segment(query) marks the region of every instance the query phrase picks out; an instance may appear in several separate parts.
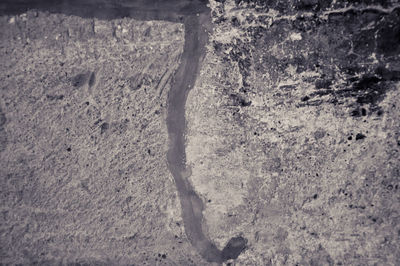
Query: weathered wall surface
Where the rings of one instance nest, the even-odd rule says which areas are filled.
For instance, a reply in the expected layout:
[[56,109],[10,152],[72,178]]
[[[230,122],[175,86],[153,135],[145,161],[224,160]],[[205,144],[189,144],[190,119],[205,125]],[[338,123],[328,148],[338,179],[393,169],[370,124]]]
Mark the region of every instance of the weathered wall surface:
[[217,0],[211,1],[214,29],[206,58],[195,88],[190,93],[186,107],[188,124],[187,147],[188,163],[192,169],[191,181],[205,202],[205,226],[211,239],[221,248],[232,235],[241,235],[249,240],[248,249],[238,259],[239,265],[296,265],[371,265],[376,264],[397,265],[400,259],[399,233],[400,123],[399,59],[400,45],[400,7],[397,1],[359,1],[350,5],[345,1],[249,1]]
[[1,16],[0,21],[0,109],[0,162],[1,212],[0,259],[2,263],[42,264],[73,263],[86,263],[92,265],[155,264],[182,265],[201,264],[201,260],[186,238],[182,226],[180,208],[175,186],[166,164],[168,137],[165,122],[167,96],[173,74],[178,65],[183,46],[183,25],[166,22],[144,22],[127,19],[119,19],[108,21],[30,11],[19,16]]
[[[187,162],[191,169],[186,174],[205,203],[203,230],[221,250],[231,237],[240,235],[248,240],[248,247],[237,259],[238,265],[330,265],[399,265],[399,154],[400,144],[399,75],[400,10],[398,1],[357,1],[350,5],[345,1],[292,0],[288,1],[215,0],[210,2],[213,13],[213,31],[199,78],[187,101]],[[186,239],[175,185],[166,165],[168,138],[165,124],[167,95],[174,72],[177,68],[183,47],[183,25],[164,22],[141,22],[129,19],[101,20],[31,11],[23,15],[0,17],[0,171],[1,205],[0,258],[3,263],[41,264],[72,263],[111,265],[136,264],[199,265],[206,264]]]

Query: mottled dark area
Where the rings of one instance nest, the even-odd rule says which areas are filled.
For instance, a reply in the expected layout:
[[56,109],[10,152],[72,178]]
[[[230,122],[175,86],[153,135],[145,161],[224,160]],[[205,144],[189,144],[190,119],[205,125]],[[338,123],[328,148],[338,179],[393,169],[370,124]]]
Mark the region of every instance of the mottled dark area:
[[[253,8],[257,11],[274,9],[280,12],[276,18],[271,20],[268,16],[248,16],[245,21],[239,21],[235,16],[231,21],[232,27],[245,29],[249,38],[245,41],[239,38],[234,40],[234,45],[230,45],[214,42],[213,46],[216,51],[228,61],[236,62],[243,80],[243,86],[240,90],[241,98],[246,98],[246,93],[257,90],[249,79],[252,71],[269,73],[272,79],[278,83],[288,66],[294,66],[299,75],[306,71],[320,72],[320,77],[303,79],[303,81],[314,85],[315,90],[299,97],[298,107],[316,106],[326,103],[345,106],[354,110],[347,113],[351,116],[363,116],[358,110],[363,107],[369,110],[368,115],[383,115],[379,103],[385,99],[386,93],[394,88],[394,83],[399,80],[400,67],[398,63],[400,48],[400,8],[390,1],[358,1],[351,3],[344,1],[320,1],[316,0],[288,1],[236,0],[237,8],[246,7]],[[265,50],[281,43],[287,43],[287,51],[280,58]],[[298,32],[301,36],[300,40],[290,43],[288,40],[290,32]],[[216,21],[226,21],[223,17],[223,8],[219,14],[214,12]],[[301,13],[312,10],[313,15],[302,16]],[[294,14],[294,20],[289,20],[282,16]],[[247,26],[247,22],[260,24],[256,26]],[[339,10],[326,13],[330,9]],[[231,95],[232,91],[226,91],[227,95]],[[229,48],[229,55],[224,55]],[[338,8],[348,8],[342,10]]]

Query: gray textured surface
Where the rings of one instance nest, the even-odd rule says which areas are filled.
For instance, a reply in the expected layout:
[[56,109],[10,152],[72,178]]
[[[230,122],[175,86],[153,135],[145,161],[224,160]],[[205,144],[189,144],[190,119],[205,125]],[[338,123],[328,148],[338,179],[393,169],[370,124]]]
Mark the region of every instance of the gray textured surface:
[[399,8],[389,4],[383,7],[378,3],[368,6],[360,4],[345,9],[343,3],[317,9],[305,9],[283,1],[268,1],[268,5],[255,7],[242,1],[212,1],[214,29],[209,48],[197,85],[190,93],[187,104],[188,134],[187,155],[192,174],[191,180],[206,203],[204,213],[209,234],[220,248],[230,236],[241,234],[249,240],[249,248],[238,258],[237,265],[341,265],[399,265],[399,168],[400,131],[399,108]]
[[[190,180],[204,207],[202,230],[221,251],[226,244],[234,249],[233,235],[248,239],[247,247],[234,263],[241,265],[398,265],[400,261],[399,231],[400,125],[399,5],[398,1],[358,1],[351,5],[345,1],[210,0],[213,29],[202,66],[187,101],[186,168],[182,175]],[[2,263],[116,265],[207,265],[186,236],[175,182],[167,166],[168,138],[166,122],[168,92],[183,51],[184,25],[176,23],[123,19],[103,20],[30,11],[21,15],[0,17],[0,176],[1,198],[0,257]]]
[[[178,64],[183,45],[183,25],[164,22],[143,22],[125,19],[108,21],[83,19],[78,17],[32,12],[14,17],[1,16],[1,132],[2,136],[1,169],[1,262],[6,263],[80,262],[112,264],[145,263],[154,264],[155,259],[173,263],[190,264],[192,248],[186,240],[180,216],[180,208],[174,183],[166,164],[168,137],[165,123],[166,101],[172,75]],[[168,254],[166,260],[157,255]]]

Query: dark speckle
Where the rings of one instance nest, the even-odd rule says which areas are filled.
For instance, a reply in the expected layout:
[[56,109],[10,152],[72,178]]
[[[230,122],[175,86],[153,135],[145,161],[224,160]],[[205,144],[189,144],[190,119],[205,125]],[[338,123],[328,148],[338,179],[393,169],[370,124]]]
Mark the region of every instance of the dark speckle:
[[356,136],[356,140],[359,140],[367,138],[366,137],[364,134],[360,133],[359,132]]
[[68,147],[67,150],[69,153],[71,151],[71,147]]
[[318,194],[314,194],[313,198],[316,199],[318,198]]
[[162,254],[161,258],[162,257],[164,259],[168,258],[167,257],[167,255],[166,254]]
[[350,136],[346,139],[351,140],[352,140],[352,136]]

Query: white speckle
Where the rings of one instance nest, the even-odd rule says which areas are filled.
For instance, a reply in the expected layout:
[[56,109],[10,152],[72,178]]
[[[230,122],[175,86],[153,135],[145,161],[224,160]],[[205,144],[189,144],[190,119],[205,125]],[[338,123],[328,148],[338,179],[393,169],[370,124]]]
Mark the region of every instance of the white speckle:
[[23,21],[27,21],[27,15],[28,14],[24,13],[20,15],[21,20]]
[[379,63],[379,62],[376,57],[376,55],[377,54],[373,53],[369,56],[369,59],[372,59],[374,61],[371,63],[377,64],[375,63]]
[[301,33],[293,33],[290,35],[290,39],[293,41],[303,40],[302,39]]
[[8,24],[14,24],[15,22],[15,17],[11,17],[8,22],[10,23]]
[[122,32],[124,34],[128,33],[128,31],[125,27],[124,29],[123,27]]

